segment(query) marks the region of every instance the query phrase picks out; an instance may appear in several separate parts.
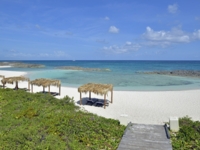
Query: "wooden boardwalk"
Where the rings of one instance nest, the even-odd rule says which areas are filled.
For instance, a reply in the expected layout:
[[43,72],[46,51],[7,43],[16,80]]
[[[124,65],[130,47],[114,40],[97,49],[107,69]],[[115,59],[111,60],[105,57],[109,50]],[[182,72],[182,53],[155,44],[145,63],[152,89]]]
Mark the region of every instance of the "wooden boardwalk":
[[125,131],[121,141],[117,150],[172,150],[172,146],[170,141],[171,140],[167,138],[164,126],[162,125],[153,125],[137,124],[129,123]]

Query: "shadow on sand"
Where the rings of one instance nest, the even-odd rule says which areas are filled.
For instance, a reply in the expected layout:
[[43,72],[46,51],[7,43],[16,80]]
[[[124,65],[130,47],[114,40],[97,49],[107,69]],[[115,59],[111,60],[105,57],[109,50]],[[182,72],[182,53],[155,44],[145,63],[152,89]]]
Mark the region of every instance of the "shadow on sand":
[[37,93],[49,94],[53,96],[58,96],[60,94],[56,92],[50,92],[50,93],[46,91],[41,91]]
[[[89,99],[89,97],[86,97],[82,98],[81,104],[79,99],[77,102],[77,104],[81,105],[82,102],[82,105],[87,105],[99,107],[103,107],[104,105],[104,99],[100,99],[94,98]],[[106,106],[110,105],[109,104],[109,100],[106,99]]]

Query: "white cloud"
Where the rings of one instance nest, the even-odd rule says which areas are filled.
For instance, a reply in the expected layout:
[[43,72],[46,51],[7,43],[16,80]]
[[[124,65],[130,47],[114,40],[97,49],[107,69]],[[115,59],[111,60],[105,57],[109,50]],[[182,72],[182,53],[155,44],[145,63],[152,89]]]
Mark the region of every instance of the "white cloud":
[[47,53],[41,53],[40,52],[39,57],[48,57],[51,56]]
[[126,44],[121,46],[117,46],[115,45],[107,47],[104,47],[103,49],[104,51],[118,54],[127,53],[127,52],[136,51],[140,49],[142,47],[138,44],[133,44],[130,42],[129,41],[127,45],[127,41]]
[[123,53],[133,52],[137,51],[143,47],[147,47],[151,46],[162,47],[162,48],[167,47],[174,44],[187,43],[189,43],[196,40],[200,40],[200,29],[193,32],[186,32],[181,29],[181,27],[175,27],[168,31],[162,30],[158,31],[154,31],[151,27],[146,27],[146,31],[142,36],[143,39],[140,40],[143,40],[137,43],[133,43],[129,41],[126,41],[124,45],[118,46],[120,45],[115,45],[104,47],[103,50],[108,53],[122,54]]
[[15,50],[9,50],[6,56],[7,57],[19,57],[23,58],[21,57],[26,58],[24,57],[29,58],[56,58],[54,57],[59,58],[57,57],[61,58],[65,58],[70,56],[65,52],[63,51],[54,51],[51,53],[46,52],[38,53],[31,53],[23,52],[19,52]]
[[10,57],[34,57],[36,55],[29,53],[19,52],[15,52],[8,55]]
[[173,13],[173,14],[177,12],[178,8],[177,4],[172,4],[174,5],[169,5],[168,7],[168,11],[169,13]]
[[194,39],[199,39],[200,41],[200,30],[196,30],[198,31],[193,32]]
[[[192,42],[190,41],[194,39],[194,36],[191,35],[193,34],[187,33],[185,32],[180,29],[176,28],[174,28],[170,31],[162,31],[164,30],[159,31],[155,31],[149,27],[148,28],[147,26],[146,31],[143,35],[143,37],[147,40],[149,44],[154,45],[159,45],[163,46],[170,45],[174,43],[187,43]],[[198,32],[194,32],[195,36],[198,36]]]
[[126,45],[131,45],[132,43],[128,41],[127,40]]
[[9,52],[14,53],[18,52],[17,51],[13,49],[12,49],[10,50],[9,51]]
[[63,51],[54,51],[54,56],[59,57],[65,57],[69,55],[67,54]]
[[114,26],[110,26],[109,31],[111,33],[118,33],[119,31],[119,29]]
[[115,45],[104,47],[103,49],[105,52],[119,54],[137,51],[143,47],[147,47],[151,46],[162,47],[162,48],[167,47],[174,44],[187,43],[189,43],[196,40],[200,40],[200,29],[193,32],[186,32],[181,29],[181,27],[175,27],[168,31],[162,30],[158,31],[154,31],[151,27],[146,27],[146,31],[142,36],[143,39],[140,40],[143,40],[137,43],[133,43],[129,41],[126,41],[124,45]]
[[42,57],[68,57],[69,56],[66,52],[62,51],[58,51],[60,50],[56,51],[53,51],[53,53],[40,53],[39,56]]
[[106,16],[104,19],[106,20],[110,20],[110,18]]

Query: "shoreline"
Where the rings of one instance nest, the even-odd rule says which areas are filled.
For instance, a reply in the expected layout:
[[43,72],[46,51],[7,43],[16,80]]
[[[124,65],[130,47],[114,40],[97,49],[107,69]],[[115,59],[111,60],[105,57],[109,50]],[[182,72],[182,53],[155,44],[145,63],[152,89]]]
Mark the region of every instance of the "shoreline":
[[[200,96],[200,89],[189,90],[177,91],[115,91],[114,89],[113,96],[113,103],[104,109],[103,107],[98,107],[86,105],[80,105],[79,103],[80,99],[80,95],[77,88],[73,87],[61,86],[61,95],[55,98],[61,98],[67,95],[70,97],[74,97],[75,104],[79,106],[83,109],[89,112],[102,116],[106,118],[110,118],[119,120],[122,124],[126,125],[130,122],[134,123],[153,124],[164,124],[164,122],[168,122],[170,117],[176,116],[177,117],[183,117],[187,115],[194,120],[200,120],[200,108],[199,110],[200,102],[199,98]],[[4,71],[0,70],[0,75],[5,75],[5,77],[13,76],[26,75],[26,72],[8,71]],[[28,84],[27,82],[19,82],[19,88],[27,88]],[[43,87],[33,86],[33,92],[41,92]],[[51,92],[58,92],[58,88],[51,85]],[[103,99],[103,96],[92,94],[91,97],[94,98]],[[14,88],[15,85],[10,84],[6,84],[6,87],[10,88]],[[82,97],[85,98],[89,96],[89,93],[87,94],[82,93]],[[106,98],[110,101],[110,94],[109,92]],[[44,90],[48,91],[48,87]]]
[[[21,67],[23,68],[22,70],[19,66],[19,69],[14,67],[11,65],[9,65],[13,68],[3,69],[2,67],[2,70],[12,71],[13,70],[18,72],[22,71],[27,72],[27,73],[26,77],[29,77],[31,81],[32,80],[38,78],[49,78],[60,79],[62,83],[63,86],[71,87],[75,87],[77,88],[85,83],[91,83],[89,82],[100,83],[106,83],[113,84],[115,92],[116,91],[177,91],[192,90],[199,89],[200,84],[200,80],[198,78],[187,76],[184,77],[179,73],[188,73],[192,74],[196,72],[196,71],[179,70],[177,73],[181,75],[176,76],[172,75],[164,75],[159,73],[163,71],[159,71],[158,74],[154,74],[146,72],[146,73],[142,71],[130,72],[124,75],[123,73],[118,73],[116,72],[103,74],[96,74],[95,71],[92,73],[83,72],[79,70],[74,70],[56,69],[56,67],[47,67],[44,69],[40,69],[36,68],[34,69],[30,68],[28,69]],[[74,66],[73,65],[67,67],[69,67],[70,68]],[[164,71],[165,72],[170,72],[171,74],[171,71]],[[117,73],[116,77],[115,78],[115,73]],[[142,75],[141,76],[138,74],[142,73]],[[75,69],[78,67],[73,68]],[[197,71],[198,72],[200,73],[200,71]],[[33,62],[32,65],[34,64]],[[173,70],[172,73],[173,75]]]
[[13,66],[11,66],[0,66],[0,68],[9,68]]

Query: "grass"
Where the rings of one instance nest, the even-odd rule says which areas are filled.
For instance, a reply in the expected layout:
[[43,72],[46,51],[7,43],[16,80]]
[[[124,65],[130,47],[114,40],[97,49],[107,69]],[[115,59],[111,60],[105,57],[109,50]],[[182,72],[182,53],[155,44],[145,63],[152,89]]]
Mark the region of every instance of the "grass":
[[108,119],[89,113],[81,111],[78,106],[75,106],[73,99],[67,96],[62,99],[57,99],[47,94],[38,93],[34,94],[30,93],[20,90],[16,91],[9,89],[0,89],[0,149],[3,150],[11,149],[22,150],[34,149],[39,150],[47,149],[48,150],[92,150],[108,149],[113,150],[117,149],[119,143],[126,127],[122,125],[121,126],[119,120]]

